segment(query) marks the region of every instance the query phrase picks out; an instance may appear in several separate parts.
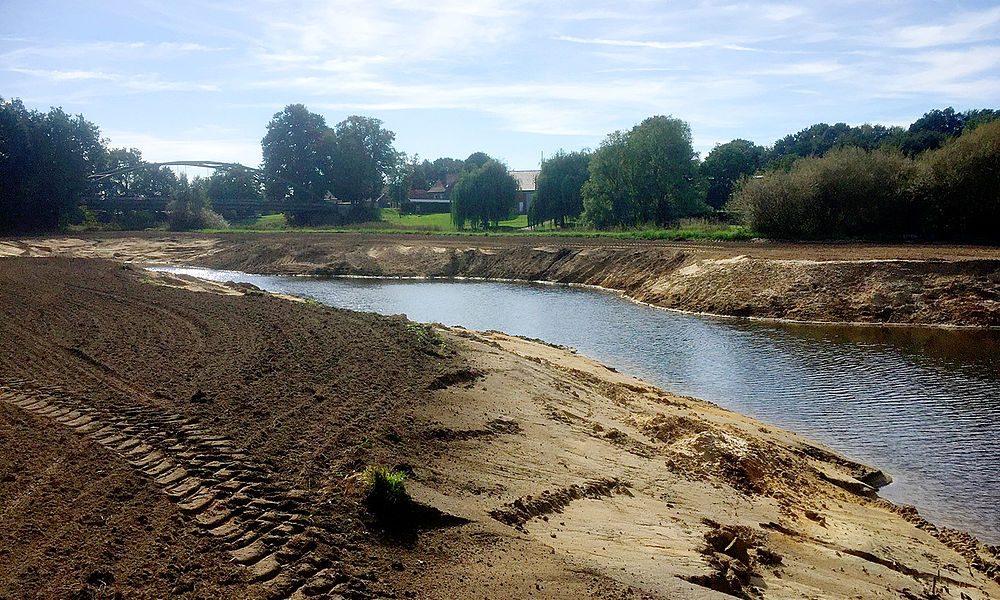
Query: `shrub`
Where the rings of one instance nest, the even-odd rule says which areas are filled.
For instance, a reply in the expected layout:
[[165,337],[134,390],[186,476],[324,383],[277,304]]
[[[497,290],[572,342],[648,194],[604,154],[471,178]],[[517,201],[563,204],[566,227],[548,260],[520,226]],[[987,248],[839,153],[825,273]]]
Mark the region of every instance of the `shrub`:
[[924,232],[930,236],[950,238],[972,238],[997,241],[1000,237],[1000,121],[994,121],[977,127],[933,152],[923,155],[920,161],[921,170],[916,187],[916,196],[926,208],[923,217]]
[[741,215],[744,223],[751,229],[765,235],[784,238],[869,237],[883,237],[916,232],[919,227],[911,188],[917,171],[916,164],[895,150],[867,151],[853,146],[830,151],[823,158],[807,157],[796,160],[788,171],[772,170],[757,178],[742,178],[738,184],[728,208]]

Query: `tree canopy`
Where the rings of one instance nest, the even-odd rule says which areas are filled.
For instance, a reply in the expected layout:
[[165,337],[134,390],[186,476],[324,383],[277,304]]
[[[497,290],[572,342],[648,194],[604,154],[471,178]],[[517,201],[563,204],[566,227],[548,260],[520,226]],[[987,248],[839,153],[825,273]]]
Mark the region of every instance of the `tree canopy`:
[[514,210],[518,186],[517,182],[509,173],[505,165],[493,159],[488,159],[479,167],[474,167],[462,173],[454,185],[451,196],[451,213],[453,222],[460,228],[464,228],[467,221],[484,229],[497,225],[499,221],[509,218]]
[[734,185],[742,177],[751,175],[763,166],[764,156],[766,149],[748,140],[737,139],[725,144],[718,145],[707,155],[700,168],[701,176],[707,179],[706,202],[715,209],[721,209],[729,198]]
[[584,219],[599,228],[645,224],[666,225],[681,217],[704,213],[707,208],[702,200],[698,185],[696,156],[693,150],[690,129],[687,123],[669,116],[653,116],[626,132],[617,131],[609,135],[592,157],[589,167],[589,178],[582,188]]
[[[334,198],[354,204],[379,198],[386,183],[386,177],[395,166],[397,154],[391,145],[395,134],[381,127],[381,120],[351,115],[332,129],[326,126],[325,119],[320,115],[309,112],[302,104],[294,104],[275,114],[262,141],[266,198],[273,205],[281,207],[290,220],[299,224],[312,224],[344,220],[333,205]],[[354,211],[369,219],[369,210]]]
[[55,107],[46,113],[26,109],[20,100],[5,101],[0,97],[0,231],[16,231],[53,230],[73,219],[83,198],[95,190],[88,178],[104,161],[106,152],[97,127],[79,115],[74,117]]
[[394,168],[397,157],[392,144],[396,134],[383,128],[380,119],[357,116],[351,116],[336,125],[333,131],[335,139],[335,150],[332,157],[333,193],[338,199],[355,204],[361,201],[378,199],[385,185],[387,175]]
[[575,219],[583,212],[582,187],[589,177],[590,153],[585,151],[567,153],[561,150],[542,163],[540,172],[536,181],[536,192],[529,209],[529,224],[539,224],[551,220],[556,221],[560,226],[564,226],[567,218]]
[[325,120],[321,115],[309,112],[303,104],[293,104],[276,113],[267,127],[267,132],[262,141],[263,167],[265,182],[265,193],[268,200],[284,207],[291,217],[301,221],[308,221],[311,214],[323,207],[325,196],[331,191],[331,162],[336,149],[334,134],[326,125]]

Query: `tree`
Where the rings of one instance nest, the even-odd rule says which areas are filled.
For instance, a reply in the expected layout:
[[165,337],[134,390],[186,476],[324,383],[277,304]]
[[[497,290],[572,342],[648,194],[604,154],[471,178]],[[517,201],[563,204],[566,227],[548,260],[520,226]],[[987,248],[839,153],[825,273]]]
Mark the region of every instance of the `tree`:
[[990,109],[972,109],[963,113],[964,121],[963,133],[967,133],[980,126],[994,121],[1000,119],[1000,110]]
[[336,151],[336,141],[333,131],[326,126],[325,119],[320,115],[310,112],[301,104],[287,105],[283,111],[276,113],[267,127],[267,132],[262,141],[263,165],[266,199],[280,207],[293,222],[308,223],[317,221],[322,213],[328,209],[326,196],[331,190],[332,158]]
[[443,157],[437,159],[432,163],[427,171],[427,180],[429,187],[440,181],[446,181],[449,175],[457,177],[462,172],[465,167],[465,161],[458,159]]
[[707,155],[700,168],[701,175],[708,180],[706,200],[709,205],[716,209],[721,209],[728,200],[735,184],[742,177],[751,175],[763,166],[763,158],[765,149],[748,140],[737,139],[725,144],[718,145]]
[[397,158],[397,154],[393,147],[394,133],[382,128],[382,122],[378,119],[354,115],[337,124],[334,130],[335,144],[335,151],[333,155],[333,192],[341,200],[355,204],[362,201],[378,199],[386,184],[386,175],[394,168]]
[[761,178],[744,178],[738,182],[727,208],[741,215],[746,225],[754,231],[767,236],[786,238],[816,238],[896,236],[914,233],[919,223],[918,209],[913,204],[911,190],[916,168],[914,162],[895,149],[878,149],[870,152],[856,147],[843,147],[831,151],[822,157],[813,156],[798,158],[788,171],[776,170],[765,172]]
[[529,210],[529,223],[533,225],[542,223],[549,220],[556,220],[561,227],[565,226],[566,218],[577,218],[583,210],[582,187],[589,177],[590,153],[585,151],[568,153],[561,150],[543,162],[536,183],[536,193]]
[[951,107],[944,109],[934,109],[926,113],[909,127],[909,132],[914,133],[924,131],[931,131],[940,133],[949,138],[959,136],[963,130],[965,119],[963,114],[957,112]]
[[668,116],[654,116],[645,120],[627,133],[615,132],[609,135],[592,157],[589,169],[590,177],[582,189],[584,205],[584,218],[597,227],[628,226],[649,223],[665,226],[681,217],[704,213],[707,208],[702,201],[697,179],[696,156],[693,150],[689,125],[682,121]]
[[490,159],[480,167],[465,171],[456,182],[452,190],[451,201],[451,212],[453,221],[457,227],[464,228],[466,222],[471,222],[484,229],[498,225],[499,221],[509,218],[514,210],[518,185],[516,180],[510,175],[506,166],[495,160]]
[[582,187],[581,192],[584,209],[583,219],[599,229],[614,226],[626,226],[636,224],[636,209],[635,204],[637,197],[634,185],[633,163],[627,159],[629,153],[627,133],[620,131],[615,131],[607,136],[593,156],[588,167],[589,177]]
[[835,147],[842,143],[844,136],[851,131],[851,127],[845,123],[839,123],[832,125],[824,123],[817,123],[794,134],[790,134],[775,142],[768,157],[770,161],[776,161],[788,156],[798,157],[815,156],[822,156]]
[[481,152],[476,152],[470,155],[464,162],[463,170],[470,171],[481,167],[491,159],[486,153],[479,151]]
[[239,168],[217,169],[207,181],[206,194],[211,201],[214,209],[228,219],[246,219],[260,212],[262,208],[263,202],[260,183],[254,174],[247,170]]
[[82,200],[95,190],[88,178],[103,163],[106,150],[100,138],[97,126],[85,120],[82,115],[72,117],[59,108],[53,108],[47,113],[26,109],[20,100],[5,101],[0,97],[0,231],[52,230],[63,226],[78,215],[78,208]]
[[135,148],[115,148],[107,152],[101,167],[102,172],[133,167],[147,167],[128,171],[104,178],[97,182],[97,191],[106,200],[117,198],[154,197],[161,198],[170,195],[176,188],[178,184],[175,172],[167,167],[154,168],[142,159],[141,152]]
[[395,161],[395,165],[386,175],[387,180],[386,191],[387,198],[390,204],[399,207],[401,211],[407,208],[410,192],[414,178],[414,169],[420,165],[417,161],[417,156],[410,160],[405,153],[399,152]]

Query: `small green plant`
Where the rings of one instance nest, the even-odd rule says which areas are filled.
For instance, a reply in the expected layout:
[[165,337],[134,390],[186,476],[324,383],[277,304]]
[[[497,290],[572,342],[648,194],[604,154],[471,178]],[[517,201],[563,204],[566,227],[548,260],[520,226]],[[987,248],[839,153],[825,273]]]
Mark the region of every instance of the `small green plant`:
[[366,500],[370,509],[375,513],[385,515],[406,504],[409,500],[404,484],[406,473],[382,466],[368,466],[362,474],[362,481],[367,490]]
[[418,342],[427,353],[438,355],[442,355],[446,349],[446,345],[443,338],[435,331],[432,326],[418,323],[406,323],[406,330],[416,337]]

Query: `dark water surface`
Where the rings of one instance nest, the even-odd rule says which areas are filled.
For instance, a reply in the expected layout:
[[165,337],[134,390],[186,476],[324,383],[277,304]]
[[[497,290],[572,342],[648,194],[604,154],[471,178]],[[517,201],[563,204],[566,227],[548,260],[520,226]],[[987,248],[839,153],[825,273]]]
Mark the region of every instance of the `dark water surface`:
[[209,279],[250,282],[266,290],[294,294],[338,307],[389,314],[405,313],[411,320],[464,326],[476,330],[494,329],[570,346],[625,373],[642,378],[677,394],[698,397],[804,435],[890,473],[896,481],[880,493],[895,502],[915,505],[932,522],[973,532],[989,543],[1000,543],[1000,332],[991,331],[777,324],[679,314],[632,303],[612,293],[564,286],[520,283],[352,279],[321,280],[253,275],[198,269],[168,269]]

